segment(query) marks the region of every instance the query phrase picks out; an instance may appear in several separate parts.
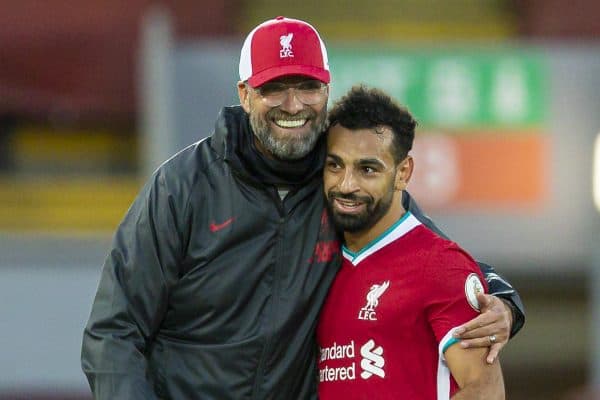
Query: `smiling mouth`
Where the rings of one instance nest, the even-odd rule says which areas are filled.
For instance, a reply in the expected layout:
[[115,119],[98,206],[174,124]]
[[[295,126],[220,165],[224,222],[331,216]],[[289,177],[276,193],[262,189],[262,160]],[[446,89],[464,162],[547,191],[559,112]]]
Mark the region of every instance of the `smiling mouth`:
[[350,214],[358,213],[364,208],[364,203],[355,201],[348,200],[337,198],[334,199],[335,207],[338,211],[343,213]]
[[304,126],[307,123],[308,119],[299,119],[293,120],[285,119],[277,119],[272,121],[279,127],[287,129],[292,128],[296,128]]

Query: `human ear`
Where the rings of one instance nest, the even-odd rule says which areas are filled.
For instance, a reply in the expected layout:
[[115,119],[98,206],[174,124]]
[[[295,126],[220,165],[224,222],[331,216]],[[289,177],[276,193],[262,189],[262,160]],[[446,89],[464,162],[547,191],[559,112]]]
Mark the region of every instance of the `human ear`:
[[413,171],[414,166],[414,162],[411,156],[407,156],[400,164],[396,175],[395,190],[404,190],[408,184],[411,178]]
[[239,96],[240,104],[246,113],[250,113],[250,102],[249,97],[250,95],[249,90],[247,84],[241,81],[240,80],[237,84],[238,96]]

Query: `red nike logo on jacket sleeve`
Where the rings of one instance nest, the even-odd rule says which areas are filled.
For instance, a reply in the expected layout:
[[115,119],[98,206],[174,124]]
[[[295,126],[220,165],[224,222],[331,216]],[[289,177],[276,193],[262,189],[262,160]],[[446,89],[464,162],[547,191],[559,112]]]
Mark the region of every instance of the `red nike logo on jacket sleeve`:
[[219,224],[216,224],[213,220],[213,223],[212,221],[209,227],[211,232],[216,232],[226,227],[232,223],[234,219],[234,217],[232,217]]

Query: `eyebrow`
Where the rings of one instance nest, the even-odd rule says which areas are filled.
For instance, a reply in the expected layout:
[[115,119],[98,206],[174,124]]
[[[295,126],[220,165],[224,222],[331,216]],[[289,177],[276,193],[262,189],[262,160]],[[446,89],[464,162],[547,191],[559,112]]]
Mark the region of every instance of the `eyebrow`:
[[384,167],[385,165],[379,159],[373,158],[365,158],[357,161],[357,164],[360,165],[371,165],[380,167]]
[[[360,159],[354,164],[361,165],[372,165],[382,167],[386,166],[379,159],[375,158],[362,158],[364,159]],[[334,162],[339,162],[343,161],[341,157],[337,156],[336,154],[328,153],[326,158],[331,158]]]

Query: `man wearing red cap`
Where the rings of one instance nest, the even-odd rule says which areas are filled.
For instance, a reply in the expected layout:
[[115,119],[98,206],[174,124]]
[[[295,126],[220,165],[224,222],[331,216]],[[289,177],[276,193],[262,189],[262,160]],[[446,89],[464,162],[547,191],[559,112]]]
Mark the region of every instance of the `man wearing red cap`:
[[[280,17],[257,26],[247,37],[241,52],[238,89],[241,106],[225,107],[218,118],[213,135],[186,148],[160,166],[134,202],[117,230],[104,269],[83,340],[82,365],[96,399],[308,399],[316,397],[317,374],[315,332],[318,314],[341,261],[340,242],[326,210],[322,187],[327,105],[330,77],[325,47],[315,28],[302,21]],[[516,291],[489,268],[485,267],[492,292],[500,292],[506,303],[489,295],[489,304],[471,325],[465,325],[467,343],[474,346],[490,346],[490,337],[497,341],[489,354],[493,357],[523,323],[522,305]],[[429,224],[407,193],[402,204]]]

